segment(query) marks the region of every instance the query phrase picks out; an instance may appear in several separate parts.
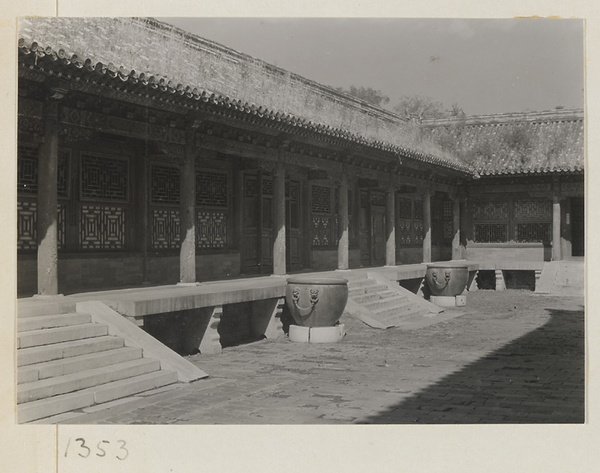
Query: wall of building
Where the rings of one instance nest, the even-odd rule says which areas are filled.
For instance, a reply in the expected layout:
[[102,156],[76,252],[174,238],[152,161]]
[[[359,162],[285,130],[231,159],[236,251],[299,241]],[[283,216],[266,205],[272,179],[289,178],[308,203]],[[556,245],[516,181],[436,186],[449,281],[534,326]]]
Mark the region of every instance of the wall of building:
[[[311,265],[311,269],[315,271],[328,271],[338,269],[338,254],[337,249],[312,249],[310,255]],[[361,267],[360,260],[360,249],[351,249],[349,252],[349,265],[350,269],[359,268]]]
[[509,260],[532,261],[550,261],[551,257],[551,247],[547,247],[542,244],[530,244],[526,245],[510,244],[501,245],[485,244],[479,244],[471,243],[466,247],[465,256],[467,260],[482,261],[498,261]]
[[[176,284],[179,280],[179,254],[159,257],[147,257],[146,278],[144,282],[144,269],[143,256],[139,254],[113,254],[104,256],[89,256],[59,255],[58,274],[59,293],[73,293],[101,289],[140,286],[145,282],[152,284]],[[232,252],[209,255],[197,255],[196,260],[197,281],[202,281],[228,278],[240,275],[240,252]],[[28,296],[37,293],[37,267],[35,253],[19,256],[17,267],[17,286],[19,296]]]

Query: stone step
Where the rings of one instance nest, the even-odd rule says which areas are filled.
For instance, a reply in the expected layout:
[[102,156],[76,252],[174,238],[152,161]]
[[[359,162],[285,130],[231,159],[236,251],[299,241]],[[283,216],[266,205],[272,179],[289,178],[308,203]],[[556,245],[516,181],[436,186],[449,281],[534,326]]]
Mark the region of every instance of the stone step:
[[364,292],[360,292],[362,293],[353,296],[349,296],[352,300],[359,304],[364,304],[373,301],[381,299],[381,296],[377,293],[373,293],[365,294]]
[[377,318],[381,323],[386,324],[392,326],[397,326],[401,325],[402,321],[406,319],[421,316],[429,313],[428,309],[417,307],[412,308],[412,309],[393,314],[389,314],[383,317],[379,316]]
[[39,330],[47,328],[53,328],[74,325],[79,325],[89,323],[91,322],[91,317],[89,314],[75,313],[68,313],[64,314],[47,315],[18,318],[17,323],[17,328],[18,332],[24,332],[34,330]]
[[407,300],[404,304],[400,304],[392,307],[385,308],[373,310],[371,311],[374,315],[377,318],[381,317],[385,317],[389,315],[395,315],[399,316],[410,311],[415,308],[415,304]]
[[20,318],[35,317],[45,315],[61,314],[75,311],[75,303],[62,300],[60,301],[39,301],[34,298],[32,299],[21,300],[17,302],[17,317]]
[[388,286],[380,284],[375,284],[377,285],[368,286],[364,286],[364,292],[367,293],[379,292],[378,293],[384,292],[388,290]]
[[148,359],[139,359],[99,368],[92,369],[80,372],[18,385],[17,388],[17,404],[25,403],[85,389],[91,387],[160,370],[160,364],[158,360]]
[[348,282],[348,286],[349,290],[352,289],[360,288],[377,284],[377,282],[373,279],[367,278],[363,278],[365,279],[357,279],[349,280]]
[[364,307],[372,311],[376,311],[376,310],[394,307],[398,307],[403,305],[403,303],[408,302],[407,298],[401,295],[395,295],[392,297],[381,298],[367,303],[363,303]]
[[141,348],[129,347],[122,347],[116,349],[93,353],[62,359],[30,365],[19,368],[17,378],[18,384],[28,383],[49,378],[62,376],[91,369],[117,364],[142,358],[142,352]]
[[90,353],[95,353],[120,348],[124,346],[124,339],[112,336],[103,336],[101,337],[63,342],[50,345],[39,346],[28,348],[22,348],[17,351],[17,366],[23,366],[82,355]]
[[28,422],[103,403],[129,396],[177,382],[177,373],[170,371],[157,371],[84,389],[77,392],[55,396],[50,398],[25,403],[17,406],[18,422]]
[[387,291],[368,293],[361,293],[352,297],[352,298],[356,303],[363,304],[377,300],[384,299],[397,296],[398,294],[396,291],[388,290]]
[[46,345],[68,341],[103,336],[108,334],[108,326],[101,324],[90,323],[86,324],[38,330],[34,330],[17,334],[17,348],[26,348],[36,346]]

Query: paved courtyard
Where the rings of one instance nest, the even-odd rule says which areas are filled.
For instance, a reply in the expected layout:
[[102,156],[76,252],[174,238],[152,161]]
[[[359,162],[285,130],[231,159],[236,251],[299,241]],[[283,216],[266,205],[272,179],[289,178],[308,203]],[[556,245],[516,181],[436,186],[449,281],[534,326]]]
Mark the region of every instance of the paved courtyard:
[[584,421],[584,314],[582,298],[534,296],[532,292],[511,290],[501,292],[481,290],[468,294],[468,307],[446,311],[443,321],[413,330],[391,329],[384,331],[370,328],[357,320],[343,316],[348,334],[340,344],[310,345],[293,343],[286,339],[268,340],[227,348],[219,355],[197,355],[188,358],[211,375],[208,379],[175,386],[57,418],[54,422],[113,424],[396,424],[491,423],[579,423]]

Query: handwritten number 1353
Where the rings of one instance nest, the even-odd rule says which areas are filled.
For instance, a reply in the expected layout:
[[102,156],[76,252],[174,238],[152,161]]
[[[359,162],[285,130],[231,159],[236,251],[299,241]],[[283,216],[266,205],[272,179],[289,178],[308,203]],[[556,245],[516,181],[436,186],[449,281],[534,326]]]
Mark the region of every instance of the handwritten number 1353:
[[[86,443],[85,438],[76,438],[74,441],[78,443],[77,453],[78,457],[87,458],[92,454],[92,449]],[[96,448],[95,456],[100,457],[106,457],[110,445],[110,441],[106,440],[101,440],[96,445],[95,450]],[[115,453],[115,458],[121,461],[125,460],[128,457],[129,453],[124,440],[117,440],[118,448],[118,452]],[[71,444],[71,438],[69,438],[64,456],[68,457]]]

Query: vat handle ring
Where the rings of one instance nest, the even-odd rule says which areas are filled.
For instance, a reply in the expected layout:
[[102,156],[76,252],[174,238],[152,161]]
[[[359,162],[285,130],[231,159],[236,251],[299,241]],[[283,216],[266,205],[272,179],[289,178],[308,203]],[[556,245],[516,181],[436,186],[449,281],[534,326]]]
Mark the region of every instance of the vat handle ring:
[[432,278],[435,285],[438,289],[444,289],[448,284],[451,276],[451,272],[449,271],[445,271],[444,274],[444,281],[445,283],[443,285],[437,281],[437,271],[433,271],[432,274]]
[[303,317],[307,317],[314,310],[314,306],[318,303],[319,299],[319,289],[310,289],[310,307],[302,307],[299,305],[300,293],[300,289],[297,287],[295,287],[292,292],[292,298],[294,305],[298,311],[299,315]]

